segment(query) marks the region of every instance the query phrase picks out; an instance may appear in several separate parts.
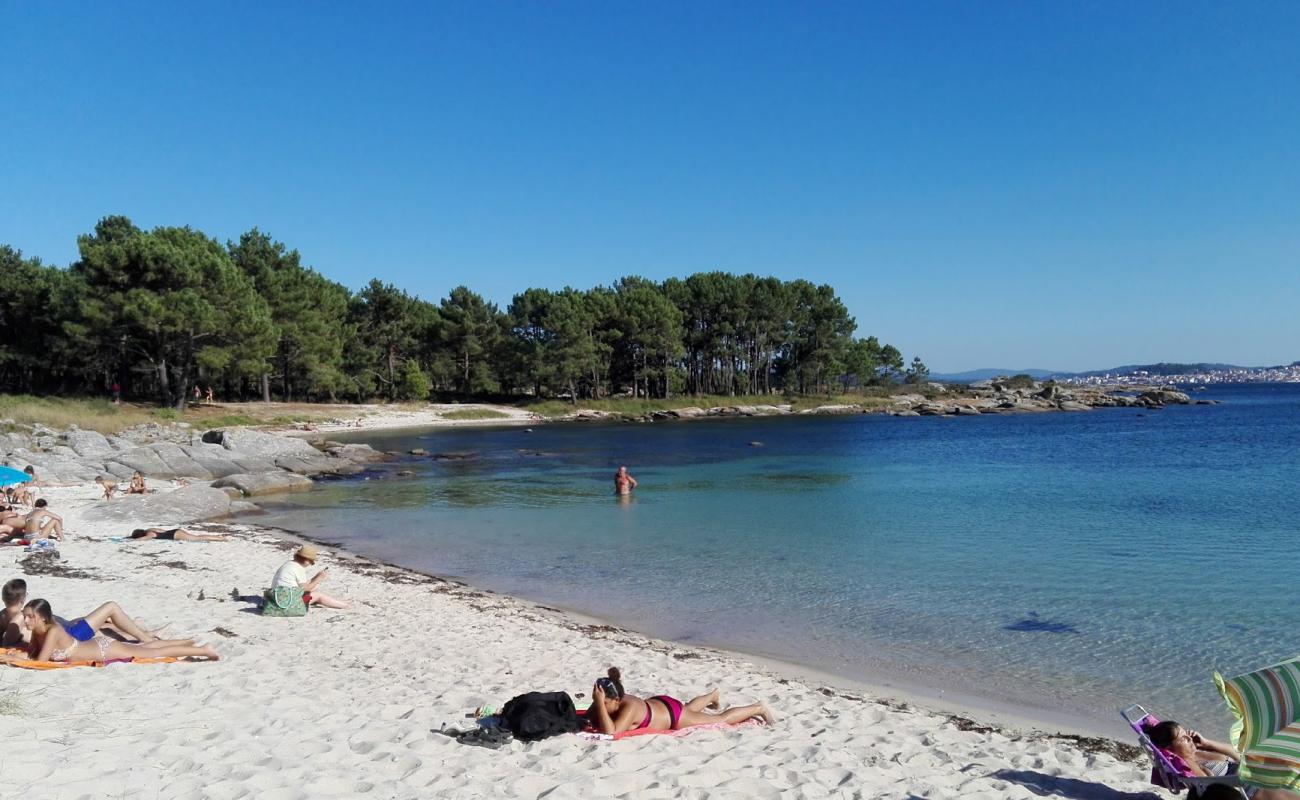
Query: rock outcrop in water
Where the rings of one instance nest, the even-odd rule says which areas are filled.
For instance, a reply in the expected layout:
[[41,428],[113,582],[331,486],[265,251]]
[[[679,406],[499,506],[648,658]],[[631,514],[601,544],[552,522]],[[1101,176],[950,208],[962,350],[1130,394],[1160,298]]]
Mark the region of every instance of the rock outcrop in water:
[[962,390],[951,390],[937,385],[929,396],[918,393],[894,395],[881,404],[827,404],[795,411],[790,404],[720,406],[705,409],[693,406],[634,415],[608,411],[580,410],[559,419],[571,421],[618,421],[655,422],[712,417],[743,417],[796,414],[805,415],[831,415],[877,413],[903,417],[930,416],[976,416],[984,414],[1054,412],[1084,412],[1103,407],[1126,407],[1159,408],[1169,404],[1188,404],[1192,402],[1186,394],[1172,389],[1132,389],[1128,387],[1076,387],[1047,382],[1035,382],[1030,385],[1012,387],[1005,381],[989,380],[975,383]]

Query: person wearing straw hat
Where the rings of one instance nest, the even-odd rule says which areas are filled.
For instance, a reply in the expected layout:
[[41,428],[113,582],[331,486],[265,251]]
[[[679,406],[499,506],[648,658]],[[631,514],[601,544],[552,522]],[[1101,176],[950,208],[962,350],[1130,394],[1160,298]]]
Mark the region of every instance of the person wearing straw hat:
[[284,589],[292,589],[301,591],[303,605],[308,606],[319,606],[336,609],[346,609],[350,607],[349,603],[315,591],[328,575],[328,567],[322,569],[309,579],[307,577],[307,568],[315,565],[319,557],[317,549],[313,545],[305,544],[296,551],[292,559],[281,566],[274,575],[271,590]]

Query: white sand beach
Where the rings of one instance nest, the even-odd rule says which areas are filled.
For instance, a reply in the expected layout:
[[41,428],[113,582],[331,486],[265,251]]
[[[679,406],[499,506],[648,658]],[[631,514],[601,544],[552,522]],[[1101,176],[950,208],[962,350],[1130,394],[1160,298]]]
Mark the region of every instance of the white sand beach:
[[[0,547],[2,578],[26,577],[30,596],[49,599],[56,614],[72,618],[113,599],[148,627],[166,626],[167,636],[193,635],[219,649],[222,661],[33,671],[0,667],[5,796],[31,798],[660,798],[1139,798],[1165,795],[1147,784],[1145,761],[1125,761],[1068,739],[971,725],[917,706],[790,678],[737,656],[661,642],[473,588],[337,553],[322,556],[332,574],[322,590],[356,602],[350,611],[313,610],[305,619],[264,618],[233,595],[257,596],[296,545],[242,520],[186,525],[199,531],[232,533],[228,543],[116,542],[132,525],[98,523],[93,487],[68,487],[41,492],[68,522],[59,564],[75,576],[24,574],[22,547]],[[690,696],[718,686],[726,703],[766,702],[780,718],[774,726],[592,743],[571,735],[493,750],[461,744],[439,730],[473,725],[472,711],[530,690],[565,690],[583,707],[594,679],[612,664],[621,668],[630,693]]]

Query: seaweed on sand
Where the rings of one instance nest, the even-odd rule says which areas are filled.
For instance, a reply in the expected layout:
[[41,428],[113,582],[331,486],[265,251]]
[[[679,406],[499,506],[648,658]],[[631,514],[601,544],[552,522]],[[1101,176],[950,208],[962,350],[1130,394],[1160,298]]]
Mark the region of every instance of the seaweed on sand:
[[48,550],[34,552],[27,555],[18,562],[26,575],[38,575],[77,579],[96,579],[100,577],[96,571],[70,567],[60,563],[63,557],[56,551]]

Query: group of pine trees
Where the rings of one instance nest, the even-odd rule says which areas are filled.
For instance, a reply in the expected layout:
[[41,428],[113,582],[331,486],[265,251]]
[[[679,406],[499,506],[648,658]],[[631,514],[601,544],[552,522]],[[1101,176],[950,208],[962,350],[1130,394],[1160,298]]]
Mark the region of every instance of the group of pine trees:
[[633,276],[590,290],[527,288],[504,311],[462,285],[434,305],[377,279],[355,293],[302,265],[299,254],[256,229],[225,245],[188,226],[141,230],[125,217],[112,216],[78,239],[79,259],[66,269],[43,264],[8,246],[0,246],[0,385],[3,391],[68,395],[101,394],[116,382],[129,396],[183,408],[193,385],[217,386],[221,398],[311,400],[423,400],[437,394],[589,398],[616,395],[815,393],[857,385],[926,378],[919,357],[905,373],[901,352],[873,337],[854,338],[855,322],[830,286],[713,272],[657,283]]

